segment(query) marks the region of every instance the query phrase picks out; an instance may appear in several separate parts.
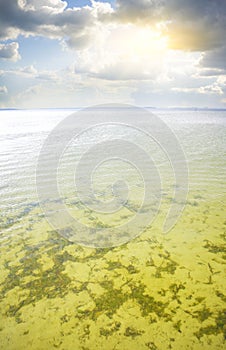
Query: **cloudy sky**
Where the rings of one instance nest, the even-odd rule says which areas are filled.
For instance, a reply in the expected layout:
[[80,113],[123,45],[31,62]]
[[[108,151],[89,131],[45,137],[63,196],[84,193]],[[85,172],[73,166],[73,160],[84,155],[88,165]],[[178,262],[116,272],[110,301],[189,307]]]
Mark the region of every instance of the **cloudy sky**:
[[0,108],[38,108],[79,107],[102,103],[128,103],[145,106],[170,107],[174,106],[187,107],[205,107],[226,108],[226,0],[105,0],[99,1],[77,0],[0,0]]

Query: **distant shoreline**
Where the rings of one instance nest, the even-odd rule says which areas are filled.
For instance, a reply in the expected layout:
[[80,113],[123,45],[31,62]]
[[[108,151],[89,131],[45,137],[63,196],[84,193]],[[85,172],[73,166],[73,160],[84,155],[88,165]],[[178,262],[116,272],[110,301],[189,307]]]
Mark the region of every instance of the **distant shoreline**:
[[[141,106],[133,106],[135,107],[147,109],[158,110],[162,110],[171,111],[169,110],[176,111],[226,111],[226,108],[214,108],[202,107],[204,108],[198,107],[161,107]],[[32,111],[39,110],[48,110],[52,111],[57,110],[79,110],[89,108],[93,108],[89,106],[90,107],[84,107],[58,108],[0,108],[0,112],[3,111],[25,111],[34,110]],[[131,108],[133,107],[132,105]]]

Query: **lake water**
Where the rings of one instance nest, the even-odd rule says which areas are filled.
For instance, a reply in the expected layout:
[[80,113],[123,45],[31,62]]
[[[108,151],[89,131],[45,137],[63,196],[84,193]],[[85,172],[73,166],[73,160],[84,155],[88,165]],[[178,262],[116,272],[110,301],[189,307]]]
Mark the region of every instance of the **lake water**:
[[[128,200],[115,215],[94,214],[91,209],[80,205],[74,186],[74,170],[85,151],[102,140],[124,139],[140,144],[153,158],[161,177],[161,204],[158,210],[153,209],[156,219],[133,239],[125,231],[125,244],[106,244],[104,248],[84,239],[78,242],[60,233],[46,218],[40,205],[36,185],[36,171],[39,155],[45,140],[55,126],[74,111],[66,110],[23,110],[17,111],[0,111],[0,272],[0,348],[4,350],[42,350],[46,349],[75,350],[106,349],[110,350],[145,349],[157,350],[174,349],[206,350],[225,349],[226,329],[226,272],[225,268],[226,250],[226,222],[225,211],[226,189],[226,111],[192,111],[154,110],[155,114],[170,127],[183,149],[189,172],[189,195],[184,201],[185,208],[173,229],[167,234],[163,234],[162,228],[172,200],[175,186],[174,175],[166,156],[158,146],[136,130],[111,126],[88,131],[79,137],[66,148],[58,170],[60,193],[72,216],[91,229],[122,225],[132,218],[144,195],[141,173],[130,164],[117,159],[109,163],[105,163],[94,173],[93,182],[98,198],[106,203],[112,198],[112,183],[118,179],[128,181],[130,193]],[[45,193],[48,193],[50,184],[46,181]],[[48,159],[45,176],[48,181]]]

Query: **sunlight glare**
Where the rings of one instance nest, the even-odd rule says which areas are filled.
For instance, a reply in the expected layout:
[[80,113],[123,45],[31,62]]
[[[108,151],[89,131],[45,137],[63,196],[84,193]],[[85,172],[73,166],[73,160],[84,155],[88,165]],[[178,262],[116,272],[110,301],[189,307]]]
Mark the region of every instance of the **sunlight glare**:
[[[110,42],[114,52],[115,51],[119,53],[119,54],[123,54],[129,57],[133,56],[136,57],[162,54],[163,52],[167,51],[167,45],[168,39],[166,36],[162,36],[161,32],[152,30],[148,27],[140,27],[133,25],[124,25],[123,28],[119,28],[112,33]],[[118,35],[118,30],[120,31],[120,35]]]

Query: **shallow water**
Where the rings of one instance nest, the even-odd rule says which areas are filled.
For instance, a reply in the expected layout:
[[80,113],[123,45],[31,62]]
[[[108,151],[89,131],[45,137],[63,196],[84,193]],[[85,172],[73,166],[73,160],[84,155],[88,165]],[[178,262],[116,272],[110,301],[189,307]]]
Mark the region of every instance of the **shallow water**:
[[[183,147],[189,167],[189,193],[183,214],[171,232],[166,235],[162,235],[162,226],[173,195],[173,176],[163,155],[151,145],[150,152],[154,153],[162,179],[162,203],[155,221],[140,235],[126,244],[111,248],[90,248],[72,243],[57,233],[47,221],[39,205],[35,183],[37,158],[44,140],[48,134],[71,111],[0,111],[0,182],[1,208],[0,227],[1,233],[0,278],[0,349],[7,350],[79,349],[83,350],[102,349],[116,350],[139,349],[163,350],[168,349],[224,349],[226,336],[226,283],[225,268],[226,250],[225,246],[226,232],[225,204],[226,194],[225,178],[226,168],[226,112],[214,111],[155,111],[172,129]],[[104,217],[92,218],[92,213],[81,208],[75,199],[72,183],[72,149],[78,151],[78,155],[85,151],[96,138],[88,134],[67,151],[59,172],[61,176],[60,189],[71,212],[89,224],[100,225]],[[124,165],[119,162],[113,166],[114,171],[128,172],[132,184],[131,207],[123,208],[124,212],[117,220],[127,219],[133,213],[132,209],[142,194],[139,175],[131,169],[123,169]],[[100,196],[107,198],[112,195],[109,191],[109,178],[104,177],[107,169],[103,167],[95,179]],[[126,137],[139,140],[139,136],[127,132]],[[145,138],[139,141],[145,143]]]

